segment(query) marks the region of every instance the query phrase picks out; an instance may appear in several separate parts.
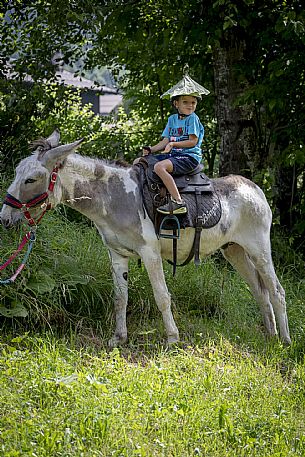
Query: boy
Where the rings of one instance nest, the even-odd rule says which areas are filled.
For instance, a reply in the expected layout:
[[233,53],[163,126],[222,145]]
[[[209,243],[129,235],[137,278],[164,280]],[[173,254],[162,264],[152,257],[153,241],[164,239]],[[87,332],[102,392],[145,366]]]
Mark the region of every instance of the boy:
[[204,134],[204,128],[195,112],[198,100],[202,94],[208,95],[209,91],[194,81],[185,73],[183,79],[177,84],[161,96],[161,98],[169,98],[176,109],[177,113],[169,117],[167,124],[162,134],[162,140],[157,144],[151,147],[143,147],[143,156],[156,152],[163,151],[155,156],[158,160],[154,167],[155,173],[160,177],[171,196],[171,202],[158,208],[157,211],[163,214],[183,214],[187,212],[187,208],[180,195],[172,175],[179,176],[190,172],[195,169],[202,159],[201,146]]

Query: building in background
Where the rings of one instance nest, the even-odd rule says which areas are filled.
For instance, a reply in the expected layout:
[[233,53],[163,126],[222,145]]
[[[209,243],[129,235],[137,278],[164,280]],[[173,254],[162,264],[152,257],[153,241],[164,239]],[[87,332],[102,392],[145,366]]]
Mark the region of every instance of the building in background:
[[109,85],[98,85],[93,81],[81,76],[77,76],[73,73],[65,69],[61,68],[57,71],[56,75],[58,82],[70,87],[73,87],[80,90],[81,96],[84,104],[91,104],[94,113],[105,116],[116,113],[119,107],[122,105],[123,97],[113,85],[111,85],[111,81],[108,77]]

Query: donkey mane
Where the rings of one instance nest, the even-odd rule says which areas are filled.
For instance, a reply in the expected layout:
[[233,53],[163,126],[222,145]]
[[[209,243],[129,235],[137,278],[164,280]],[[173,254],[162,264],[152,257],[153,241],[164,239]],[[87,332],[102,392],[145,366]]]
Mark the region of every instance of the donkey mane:
[[110,160],[99,157],[92,157],[74,153],[69,157],[66,160],[71,163],[78,169],[83,170],[94,171],[96,167],[110,167],[114,169],[128,169],[132,166],[125,161],[121,159],[114,160]]
[[49,150],[50,150],[52,146],[51,146],[50,142],[46,139],[41,137],[40,139],[35,140],[29,144],[30,149],[34,152],[38,149],[39,149],[39,153],[44,153]]

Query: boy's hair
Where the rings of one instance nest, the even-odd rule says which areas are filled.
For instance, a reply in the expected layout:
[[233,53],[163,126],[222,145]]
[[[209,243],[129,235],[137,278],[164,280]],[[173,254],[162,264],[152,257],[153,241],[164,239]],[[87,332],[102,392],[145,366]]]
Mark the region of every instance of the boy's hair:
[[[175,107],[174,105],[174,101],[178,101],[182,96],[187,96],[189,95],[185,95],[181,94],[182,95],[177,95],[171,98],[170,101],[173,107]],[[197,99],[197,102],[201,101],[200,100],[200,98],[195,96],[193,97]]]

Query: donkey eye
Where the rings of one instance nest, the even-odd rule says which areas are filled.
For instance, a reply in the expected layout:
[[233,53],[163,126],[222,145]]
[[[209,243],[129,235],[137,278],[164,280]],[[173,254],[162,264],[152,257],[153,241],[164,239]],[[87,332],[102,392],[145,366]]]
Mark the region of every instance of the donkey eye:
[[36,180],[34,179],[28,178],[30,179],[26,179],[25,182],[25,184],[28,184],[36,182]]

